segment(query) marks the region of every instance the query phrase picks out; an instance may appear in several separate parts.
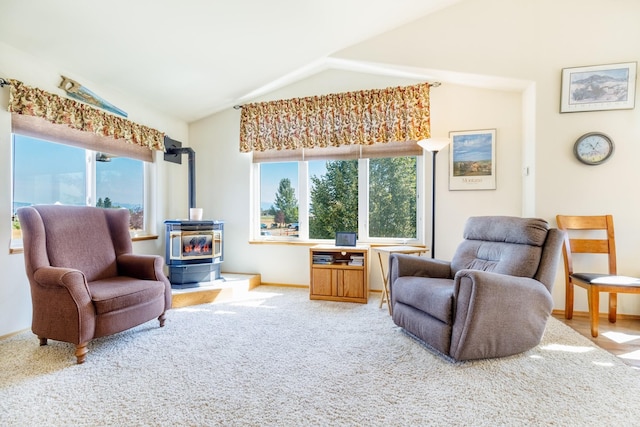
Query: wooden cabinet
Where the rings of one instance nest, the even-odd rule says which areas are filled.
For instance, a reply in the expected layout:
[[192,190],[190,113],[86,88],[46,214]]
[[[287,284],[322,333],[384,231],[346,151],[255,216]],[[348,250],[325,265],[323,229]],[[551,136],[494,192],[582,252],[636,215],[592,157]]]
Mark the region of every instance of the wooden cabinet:
[[368,275],[369,265],[368,256],[369,252],[368,247],[363,246],[349,247],[338,247],[331,245],[319,245],[310,248],[310,299],[318,299],[336,301],[367,303],[368,295]]

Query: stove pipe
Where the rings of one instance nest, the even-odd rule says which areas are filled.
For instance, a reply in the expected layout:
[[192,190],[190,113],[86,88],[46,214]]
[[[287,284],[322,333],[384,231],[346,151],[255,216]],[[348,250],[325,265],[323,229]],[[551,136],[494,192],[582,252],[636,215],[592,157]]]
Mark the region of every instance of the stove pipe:
[[166,151],[164,155],[164,160],[179,164],[181,164],[181,154],[188,153],[188,186],[189,208],[196,208],[195,191],[195,151],[190,147],[182,147],[182,143],[171,139],[165,136],[165,147]]

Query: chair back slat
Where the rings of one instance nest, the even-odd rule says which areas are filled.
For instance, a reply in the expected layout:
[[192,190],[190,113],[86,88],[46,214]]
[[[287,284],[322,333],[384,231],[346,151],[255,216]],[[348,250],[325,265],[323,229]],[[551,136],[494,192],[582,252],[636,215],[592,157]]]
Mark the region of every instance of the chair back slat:
[[571,252],[576,253],[584,253],[605,254],[609,254],[609,241],[604,239],[582,239],[570,238],[571,248]]
[[[613,275],[617,275],[617,267],[615,241],[615,236],[612,215],[573,216],[561,215],[557,215],[556,218],[558,228],[567,232],[563,249],[565,268],[567,277],[574,273],[573,264],[573,254],[606,254],[608,258],[608,274]],[[602,238],[595,238],[589,231],[603,231]],[[587,237],[585,233],[589,234]]]

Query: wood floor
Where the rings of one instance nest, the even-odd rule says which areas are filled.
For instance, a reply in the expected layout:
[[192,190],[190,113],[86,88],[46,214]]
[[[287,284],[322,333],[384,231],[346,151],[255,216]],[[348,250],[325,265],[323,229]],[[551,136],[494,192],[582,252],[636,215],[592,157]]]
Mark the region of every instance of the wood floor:
[[609,323],[606,315],[600,317],[599,324],[599,332],[598,337],[594,338],[591,336],[589,320],[586,314],[582,314],[574,313],[573,319],[569,320],[564,318],[564,313],[557,313],[553,312],[553,317],[561,321],[592,341],[597,345],[602,348],[617,356],[620,360],[636,369],[640,369],[640,319],[634,318],[618,318],[616,323]]

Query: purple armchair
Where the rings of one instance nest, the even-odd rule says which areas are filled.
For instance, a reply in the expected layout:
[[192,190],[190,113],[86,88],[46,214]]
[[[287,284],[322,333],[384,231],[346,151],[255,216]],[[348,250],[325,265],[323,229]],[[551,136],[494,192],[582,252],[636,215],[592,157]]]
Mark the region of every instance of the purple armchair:
[[158,255],[133,255],[129,227],[129,211],[125,209],[104,209],[84,206],[39,205],[20,208],[17,212],[23,236],[25,268],[30,283],[33,309],[32,330],[39,338],[41,345],[47,345],[47,338],[76,344],[75,355],[79,364],[85,361],[88,342],[92,339],[117,333],[156,318],[164,327],[165,313],[171,306],[171,286],[163,271],[164,259]]

